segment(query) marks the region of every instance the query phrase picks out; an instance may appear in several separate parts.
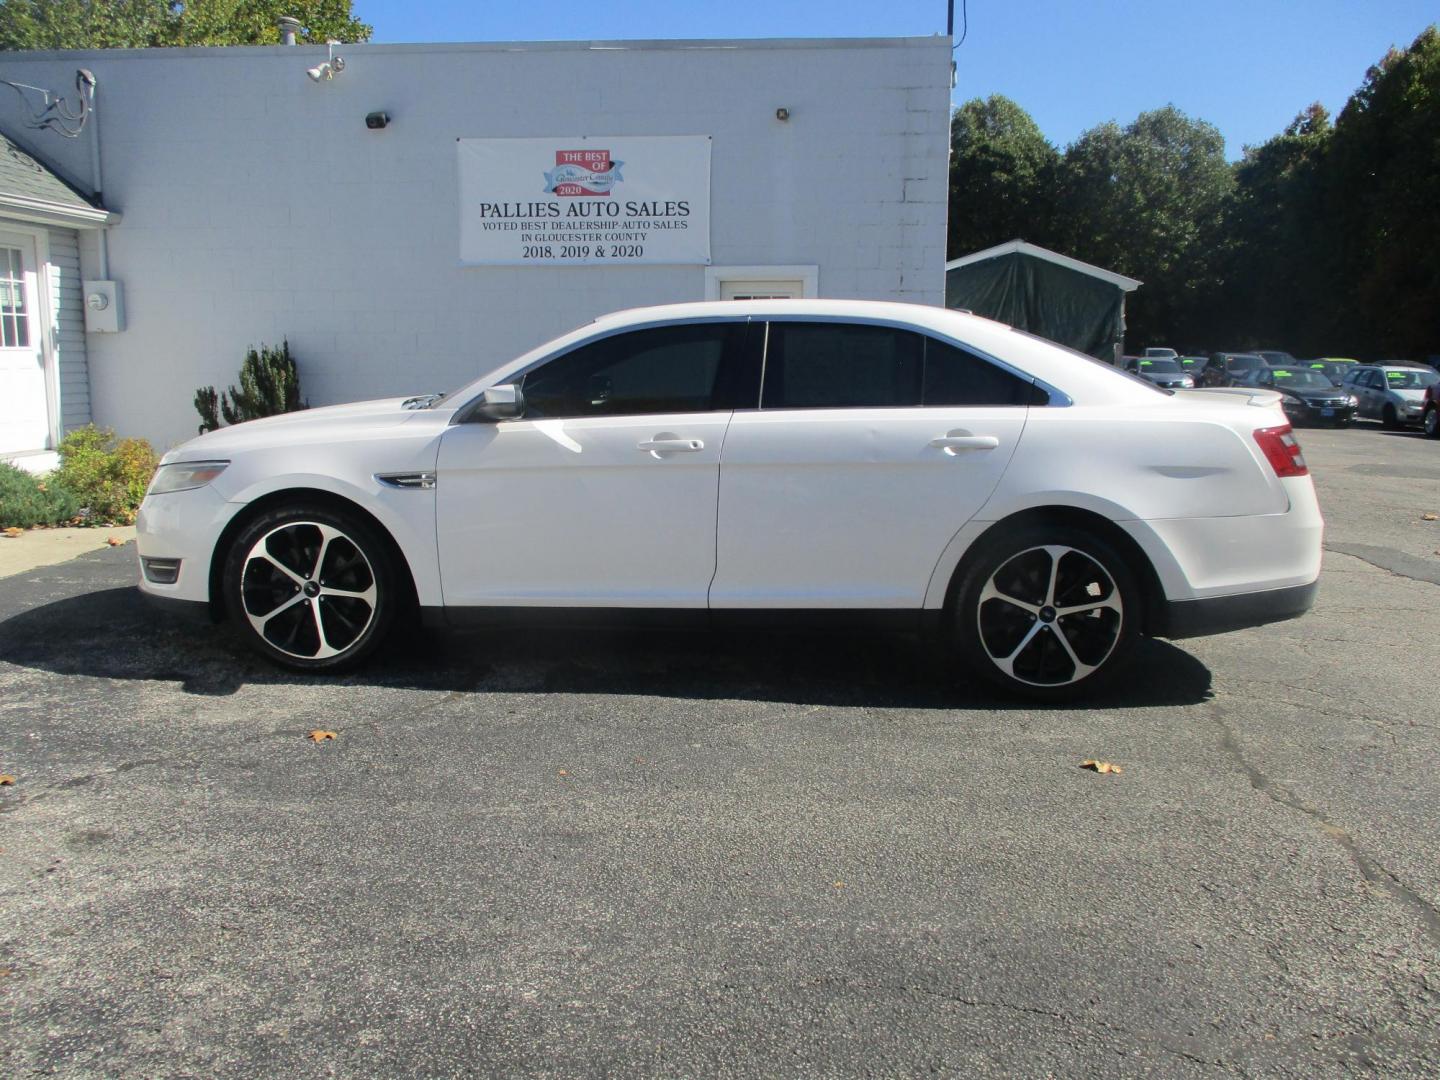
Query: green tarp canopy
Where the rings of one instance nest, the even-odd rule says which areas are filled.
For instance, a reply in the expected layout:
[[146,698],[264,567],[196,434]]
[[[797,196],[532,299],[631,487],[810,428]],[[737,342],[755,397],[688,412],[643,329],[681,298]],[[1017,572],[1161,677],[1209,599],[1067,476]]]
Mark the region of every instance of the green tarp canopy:
[[1023,329],[1108,362],[1117,362],[1123,337],[1125,296],[1139,286],[1141,282],[1019,240],[953,260],[946,265],[946,307],[966,310]]

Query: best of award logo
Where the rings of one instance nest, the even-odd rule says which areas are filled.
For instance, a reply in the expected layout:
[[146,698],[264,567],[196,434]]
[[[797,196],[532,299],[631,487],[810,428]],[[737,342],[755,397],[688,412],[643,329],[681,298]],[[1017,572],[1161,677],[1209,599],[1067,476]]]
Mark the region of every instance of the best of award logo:
[[612,161],[609,150],[556,150],[555,155],[555,169],[543,172],[546,186],[543,191],[560,196],[605,196],[610,194],[614,185],[623,180],[620,170],[624,162]]

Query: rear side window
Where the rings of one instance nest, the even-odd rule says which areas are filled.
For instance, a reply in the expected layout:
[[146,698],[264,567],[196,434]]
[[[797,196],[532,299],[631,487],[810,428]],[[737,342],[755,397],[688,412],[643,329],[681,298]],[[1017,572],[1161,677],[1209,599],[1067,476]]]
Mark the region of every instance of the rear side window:
[[735,351],[744,333],[744,324],[722,323],[669,326],[619,334],[582,346],[527,374],[522,382],[527,418],[556,418],[663,413],[705,412],[729,406],[717,400],[725,356]]
[[923,404],[927,406],[1015,406],[1048,404],[1048,395],[1036,386],[961,348],[929,338],[924,338],[924,355]]
[[862,324],[773,322],[769,324],[762,406],[767,409],[946,406],[1011,406],[1048,403],[1048,396],[1030,383],[959,347],[902,329]]

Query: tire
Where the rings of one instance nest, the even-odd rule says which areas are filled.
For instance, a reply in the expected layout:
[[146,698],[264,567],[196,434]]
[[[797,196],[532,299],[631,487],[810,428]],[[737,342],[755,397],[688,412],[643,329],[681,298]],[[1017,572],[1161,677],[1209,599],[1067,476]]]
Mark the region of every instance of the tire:
[[249,648],[280,665],[302,672],[334,672],[357,666],[380,645],[394,621],[401,601],[394,563],[388,547],[373,525],[350,513],[308,503],[294,503],[270,509],[243,527],[227,553],[223,579],[225,606],[232,623]]
[[[959,659],[977,675],[1015,694],[1046,701],[1066,701],[1087,695],[1103,687],[1130,658],[1139,633],[1143,597],[1137,580],[1115,549],[1094,534],[1076,527],[1038,525],[1008,531],[982,545],[963,567],[952,614],[952,626]],[[1083,610],[1065,613],[1067,606]]]
[[1388,404],[1383,407],[1382,420],[1383,427],[1387,430],[1398,430],[1401,426],[1396,409],[1393,405]]
[[1424,434],[1428,437],[1434,439],[1440,439],[1440,407],[1431,407],[1424,415],[1422,423]]

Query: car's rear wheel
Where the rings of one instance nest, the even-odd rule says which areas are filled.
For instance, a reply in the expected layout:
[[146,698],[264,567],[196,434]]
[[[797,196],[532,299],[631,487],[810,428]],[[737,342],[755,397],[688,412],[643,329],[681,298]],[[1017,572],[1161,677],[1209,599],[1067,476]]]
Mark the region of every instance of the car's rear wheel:
[[1440,438],[1440,407],[1428,409],[1423,418],[1423,429],[1426,436],[1430,438]]
[[961,659],[973,672],[1013,692],[1049,701],[1069,700],[1100,689],[1129,658],[1139,633],[1142,591],[1123,559],[1106,541],[1080,528],[1059,525],[1027,527],[1009,532],[985,543],[968,562],[956,593],[953,628]]
[[237,631],[253,650],[280,664],[300,671],[333,671],[356,665],[378,647],[394,620],[399,600],[393,561],[376,530],[357,515],[309,504],[292,504],[271,509],[245,525],[228,552],[224,577],[226,608]]

